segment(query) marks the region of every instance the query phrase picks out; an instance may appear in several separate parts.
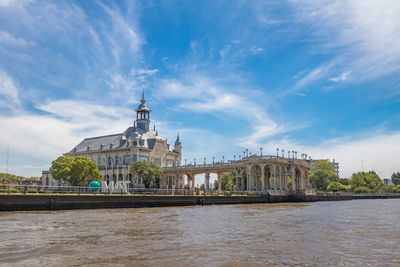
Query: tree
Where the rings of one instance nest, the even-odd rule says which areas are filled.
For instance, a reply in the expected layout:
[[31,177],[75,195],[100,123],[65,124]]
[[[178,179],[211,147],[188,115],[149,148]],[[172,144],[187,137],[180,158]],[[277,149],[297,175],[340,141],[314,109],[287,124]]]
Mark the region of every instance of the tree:
[[[234,173],[226,173],[221,176],[221,190],[224,191],[234,191],[236,181],[236,177]],[[214,184],[214,189],[217,190],[218,190],[218,181],[215,181]]]
[[398,173],[393,173],[391,176],[392,181],[396,187],[397,186],[400,185],[400,172],[396,172]]
[[142,177],[144,183],[146,188],[148,188],[152,185],[154,187],[159,187],[159,182],[161,178],[162,180],[162,175],[163,171],[161,167],[157,165],[152,162],[142,161],[138,161],[136,162],[132,162],[130,166],[131,172],[132,174],[136,174]]
[[339,191],[345,191],[349,188],[348,187],[338,182],[333,182],[329,184],[327,188],[328,191],[338,192]]
[[[350,183],[352,187],[355,192],[359,191],[361,192],[368,191],[373,191],[375,192],[380,190],[384,187],[383,186],[382,182],[379,176],[373,171],[368,171],[370,172],[359,172],[355,173],[352,175]],[[357,189],[357,188],[362,188],[358,190]]]
[[100,173],[96,164],[85,157],[75,157],[75,158],[68,156],[59,156],[56,160],[52,161],[52,166],[51,164],[50,171],[53,178],[57,180],[62,180],[68,183],[73,186],[87,186],[90,181],[101,181],[100,177]]
[[349,185],[350,183],[350,179],[346,178],[341,178],[339,179],[339,183],[340,183],[344,185]]
[[314,162],[312,173],[310,174],[309,179],[310,182],[313,187],[319,190],[326,190],[327,187],[330,183],[335,182],[339,182],[339,178],[336,173],[335,170],[330,162],[323,160],[319,160]]

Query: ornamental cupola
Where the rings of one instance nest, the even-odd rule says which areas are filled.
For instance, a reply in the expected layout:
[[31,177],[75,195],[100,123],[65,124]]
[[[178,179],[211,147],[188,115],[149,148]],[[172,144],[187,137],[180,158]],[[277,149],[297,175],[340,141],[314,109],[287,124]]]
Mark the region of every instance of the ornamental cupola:
[[149,131],[150,119],[150,114],[151,110],[147,107],[146,102],[146,101],[144,98],[144,90],[143,90],[141,102],[136,110],[136,118],[137,128],[139,128],[145,132],[147,132]]
[[181,153],[182,149],[182,145],[180,140],[179,133],[177,134],[177,138],[174,145],[174,149],[176,152]]

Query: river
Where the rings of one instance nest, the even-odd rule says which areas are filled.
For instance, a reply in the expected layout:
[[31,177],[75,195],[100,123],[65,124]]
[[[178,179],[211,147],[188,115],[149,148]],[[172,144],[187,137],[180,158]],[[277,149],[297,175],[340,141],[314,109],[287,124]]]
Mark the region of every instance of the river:
[[361,200],[330,202],[235,205],[125,209],[0,213],[0,264],[6,266],[37,266],[41,265],[56,266],[125,266],[129,265],[142,266],[318,266],[400,266],[400,199],[389,199],[387,200]]

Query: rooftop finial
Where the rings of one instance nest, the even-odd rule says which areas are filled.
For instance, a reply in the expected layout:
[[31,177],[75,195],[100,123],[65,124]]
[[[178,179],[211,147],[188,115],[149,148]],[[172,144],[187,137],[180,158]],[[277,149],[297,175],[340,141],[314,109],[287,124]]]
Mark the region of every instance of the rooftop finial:
[[157,130],[156,129],[155,122],[154,124],[153,131]]
[[142,88],[142,97],[141,102],[145,102],[144,95],[144,88]]

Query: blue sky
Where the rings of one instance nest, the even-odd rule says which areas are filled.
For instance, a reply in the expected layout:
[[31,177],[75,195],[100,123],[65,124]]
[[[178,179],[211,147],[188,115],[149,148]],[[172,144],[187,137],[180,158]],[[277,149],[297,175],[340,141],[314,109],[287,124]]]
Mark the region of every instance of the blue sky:
[[0,0],[0,171],[6,171],[6,150],[10,150],[9,171],[17,174],[39,176],[57,156],[68,151],[84,138],[121,132],[133,123],[134,113],[143,87],[152,113],[152,120],[162,136],[173,142],[179,130],[182,139],[184,157],[189,160],[232,158],[247,148],[256,154],[262,146],[265,154],[276,154],[276,148],[306,153],[314,158],[334,158],[340,162],[341,176],[346,177],[359,170],[376,170],[382,177],[389,177],[393,171],[399,171],[400,133],[400,1],[114,1],[26,1]]

